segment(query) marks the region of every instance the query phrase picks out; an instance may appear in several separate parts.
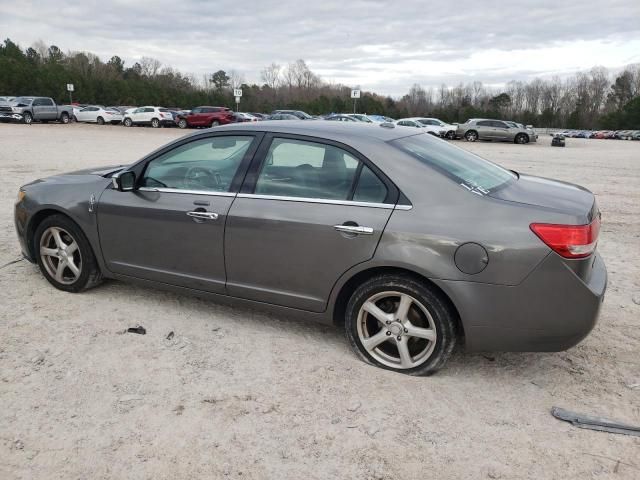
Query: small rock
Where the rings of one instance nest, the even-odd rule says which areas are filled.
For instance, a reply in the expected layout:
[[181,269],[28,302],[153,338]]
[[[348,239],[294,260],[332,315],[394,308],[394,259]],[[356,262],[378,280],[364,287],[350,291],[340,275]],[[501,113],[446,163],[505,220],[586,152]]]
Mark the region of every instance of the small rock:
[[15,440],[13,444],[13,448],[17,450],[23,450],[24,448],[24,444],[21,440],[17,439],[19,440]]
[[174,336],[175,335],[173,331],[172,331],[166,336],[166,340],[171,340]]
[[182,405],[178,405],[178,406],[173,409],[173,410],[176,414],[177,415],[182,415],[183,411],[184,413],[185,407]]
[[361,406],[361,402],[359,401],[355,401],[347,407],[347,410],[353,412],[357,411]]
[[341,422],[340,418],[336,417],[335,417],[331,419],[331,424],[335,425],[336,424],[340,423]]
[[625,384],[627,388],[632,389],[639,389],[640,387],[640,383],[631,383],[629,384]]
[[640,305],[640,294],[636,294],[632,296],[632,300],[636,305]]
[[45,359],[44,355],[40,354],[38,354],[31,359],[31,362],[35,365],[39,365],[43,364]]
[[368,427],[366,431],[366,432],[368,435],[373,437],[379,430],[379,427],[375,425],[371,425],[373,426]]

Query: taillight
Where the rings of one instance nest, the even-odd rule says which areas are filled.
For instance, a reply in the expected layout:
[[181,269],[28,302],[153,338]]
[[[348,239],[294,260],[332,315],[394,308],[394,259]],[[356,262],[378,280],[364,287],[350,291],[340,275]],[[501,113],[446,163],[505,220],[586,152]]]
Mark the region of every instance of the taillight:
[[598,238],[600,226],[600,214],[588,225],[573,225],[543,224],[535,223],[530,225],[531,230],[547,245],[558,254],[566,258],[574,259],[587,257],[592,254],[595,250]]

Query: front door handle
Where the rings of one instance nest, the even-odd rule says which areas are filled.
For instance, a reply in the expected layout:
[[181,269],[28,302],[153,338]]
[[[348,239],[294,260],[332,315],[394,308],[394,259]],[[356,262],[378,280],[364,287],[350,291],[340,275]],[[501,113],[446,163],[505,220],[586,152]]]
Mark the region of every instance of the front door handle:
[[343,233],[347,233],[361,235],[371,235],[374,233],[374,229],[370,227],[349,225],[335,225],[334,228],[335,230]]
[[218,214],[213,212],[199,211],[190,211],[185,213],[187,214],[187,215],[195,219],[202,220],[214,220],[218,219],[219,215]]

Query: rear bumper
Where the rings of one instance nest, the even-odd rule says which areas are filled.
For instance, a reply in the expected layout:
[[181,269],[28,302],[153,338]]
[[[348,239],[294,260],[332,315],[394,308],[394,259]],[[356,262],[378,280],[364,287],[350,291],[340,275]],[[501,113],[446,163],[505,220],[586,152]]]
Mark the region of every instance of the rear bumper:
[[516,286],[505,286],[467,282],[441,281],[437,282],[451,297],[459,311],[465,332],[467,350],[472,351],[559,351],[568,349],[583,340],[595,326],[604,297],[607,284],[607,271],[602,259],[596,252],[584,281],[570,269],[558,255],[550,253],[522,283]]

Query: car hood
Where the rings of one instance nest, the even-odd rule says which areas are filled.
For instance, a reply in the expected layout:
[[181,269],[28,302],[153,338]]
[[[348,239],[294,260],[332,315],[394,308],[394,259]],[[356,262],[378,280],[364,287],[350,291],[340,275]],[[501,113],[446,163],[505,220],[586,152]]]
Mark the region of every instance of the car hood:
[[84,169],[70,172],[63,175],[98,175],[107,178],[120,171],[126,167],[125,165],[116,165],[114,166],[100,167]]
[[519,178],[503,187],[489,194],[491,197],[506,201],[537,206],[547,209],[576,216],[579,222],[585,224],[590,223],[597,212],[594,194],[583,187],[573,184],[540,177],[519,174]]

